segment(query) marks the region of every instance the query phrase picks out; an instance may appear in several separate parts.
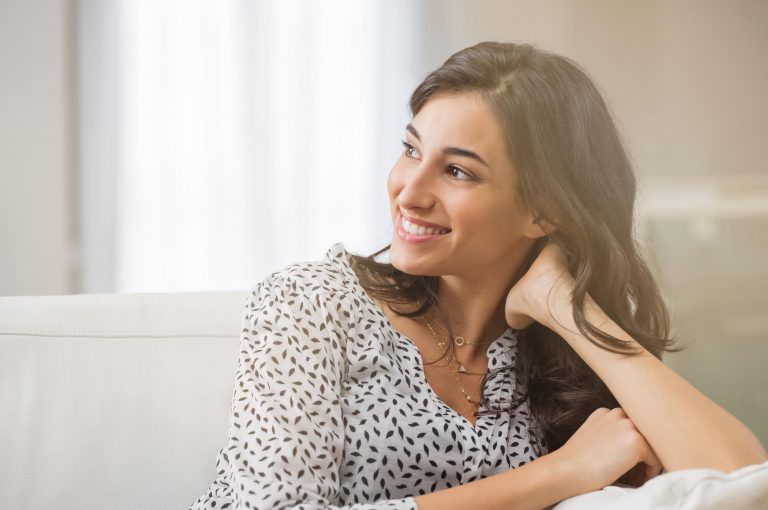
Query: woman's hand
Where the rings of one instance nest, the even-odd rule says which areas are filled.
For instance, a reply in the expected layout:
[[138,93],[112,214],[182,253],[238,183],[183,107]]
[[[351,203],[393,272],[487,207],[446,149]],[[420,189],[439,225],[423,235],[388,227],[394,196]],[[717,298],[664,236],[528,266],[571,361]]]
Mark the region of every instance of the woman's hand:
[[624,481],[633,486],[639,486],[660,473],[662,466],[653,450],[621,407],[610,410],[602,407],[594,411],[581,426],[561,448],[551,453],[578,488],[583,493],[601,489],[615,482],[624,475]]
[[523,329],[535,321],[543,323],[549,318],[549,300],[560,297],[570,300],[570,293],[574,280],[567,268],[567,262],[565,254],[561,248],[549,239],[528,270],[515,284],[509,291],[505,304],[505,315],[508,325],[515,329]]

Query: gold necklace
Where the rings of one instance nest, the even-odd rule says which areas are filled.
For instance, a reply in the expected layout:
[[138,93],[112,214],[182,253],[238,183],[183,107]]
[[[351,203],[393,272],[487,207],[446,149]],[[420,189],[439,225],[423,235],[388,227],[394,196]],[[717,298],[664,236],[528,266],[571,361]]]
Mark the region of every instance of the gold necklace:
[[[480,402],[473,400],[466,392],[458,377],[458,373],[461,373],[469,375],[484,375],[488,372],[481,373],[469,372],[459,360],[452,353],[452,356],[448,363],[455,358],[459,366],[458,370],[451,370],[459,388],[465,397],[466,400],[476,405],[480,405]],[[444,348],[446,344],[442,340],[441,341],[429,322],[425,318],[425,323],[438,343],[441,348]],[[473,343],[467,342],[460,336],[454,339],[455,344],[460,347],[467,344],[482,344],[482,342],[478,343]]]
[[[449,364],[451,360],[456,359],[459,364],[458,373],[462,373],[468,375],[486,375],[487,372],[472,372],[468,371],[458,358],[455,358],[455,351],[454,351],[448,362]],[[461,347],[465,345],[482,345],[489,342],[468,342],[461,336],[454,337],[454,342],[456,346]],[[445,347],[445,343],[441,340],[440,340],[429,322],[425,318],[425,323],[430,330],[437,341],[440,347]]]

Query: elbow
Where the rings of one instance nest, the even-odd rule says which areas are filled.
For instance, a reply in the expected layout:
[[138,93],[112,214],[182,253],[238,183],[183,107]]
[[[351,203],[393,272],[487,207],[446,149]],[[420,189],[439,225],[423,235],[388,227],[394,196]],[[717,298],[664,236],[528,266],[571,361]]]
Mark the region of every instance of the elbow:
[[749,447],[723,449],[718,453],[710,451],[704,456],[700,453],[693,458],[681,459],[664,466],[667,472],[691,469],[713,469],[726,473],[730,473],[748,466],[765,463],[768,459],[768,454],[759,442]]
[[723,459],[715,469],[718,469],[726,473],[730,473],[748,466],[765,463],[768,459],[768,454],[764,448],[758,443],[757,447],[741,452],[738,454],[733,454]]
[[768,461],[768,454],[764,448],[761,446],[750,455],[746,455],[741,458],[731,466],[731,470],[728,472],[737,470],[750,465],[760,464],[764,463]]
[[768,461],[768,453],[760,441],[755,435],[750,433],[749,441],[746,442],[743,450],[743,454],[738,457],[736,464],[739,465],[735,469],[755,464],[761,464]]
[[735,436],[731,438],[729,447],[723,449],[719,459],[721,466],[715,468],[728,473],[751,465],[760,464],[768,461],[768,454],[760,441],[748,428],[742,436]]

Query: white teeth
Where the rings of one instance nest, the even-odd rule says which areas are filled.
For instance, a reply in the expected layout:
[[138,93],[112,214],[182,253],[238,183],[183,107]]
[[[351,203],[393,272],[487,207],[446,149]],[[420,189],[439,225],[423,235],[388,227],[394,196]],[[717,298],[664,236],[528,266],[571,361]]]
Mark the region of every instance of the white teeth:
[[403,217],[402,223],[404,230],[409,233],[416,235],[440,235],[445,234],[449,231],[447,229],[429,228],[422,226],[415,225],[409,222]]

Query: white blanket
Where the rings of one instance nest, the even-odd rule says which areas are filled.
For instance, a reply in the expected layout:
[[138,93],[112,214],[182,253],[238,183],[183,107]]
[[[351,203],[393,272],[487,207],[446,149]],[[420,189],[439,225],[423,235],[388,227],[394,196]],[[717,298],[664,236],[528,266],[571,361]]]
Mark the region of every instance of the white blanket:
[[768,462],[761,464],[750,465],[729,473],[711,469],[695,469],[676,471],[662,474],[650,480],[639,488],[631,488],[612,486],[568,499],[554,506],[552,510],[601,510],[605,509],[636,510],[644,509],[663,510],[768,510]]

